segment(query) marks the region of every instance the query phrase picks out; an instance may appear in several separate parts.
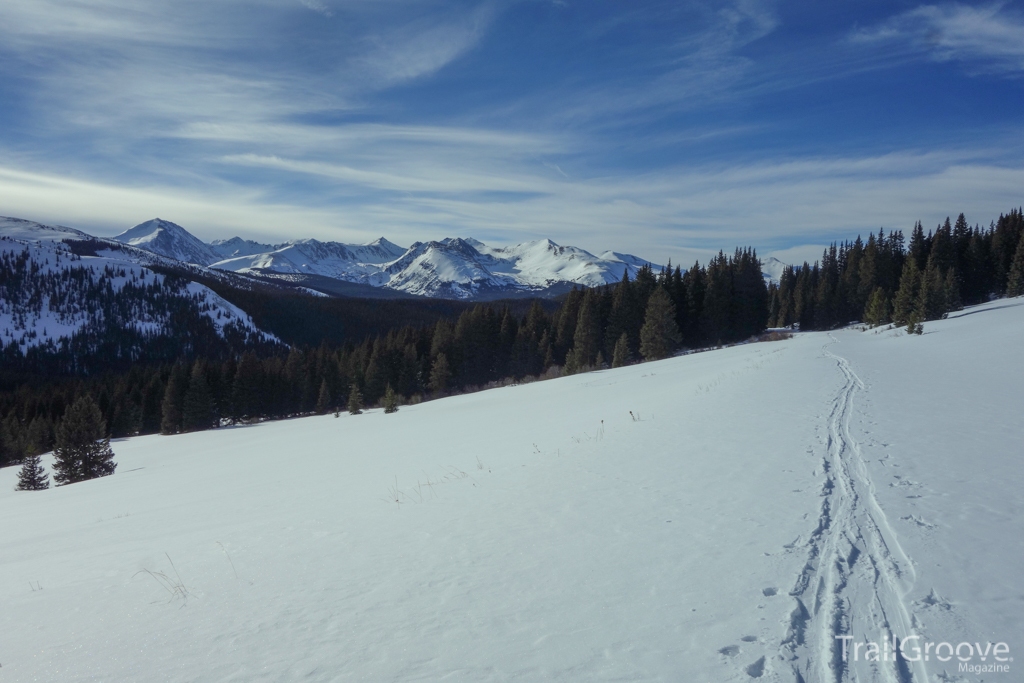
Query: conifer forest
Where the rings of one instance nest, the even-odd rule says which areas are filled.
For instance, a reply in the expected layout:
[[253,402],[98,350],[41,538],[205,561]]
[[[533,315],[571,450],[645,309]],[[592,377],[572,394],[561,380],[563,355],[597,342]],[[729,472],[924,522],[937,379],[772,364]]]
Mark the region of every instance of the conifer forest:
[[[764,281],[757,253],[751,248],[719,253],[707,263],[641,270],[635,278],[598,288],[573,290],[554,303],[536,300],[471,305],[425,301],[329,303],[319,299],[302,305],[320,307],[318,315],[302,316],[294,303],[256,292],[219,292],[244,309],[281,343],[259,339],[241,329],[224,340],[190,310],[177,281],[168,278],[163,286],[131,282],[132,309],[105,289],[74,278],[51,282],[28,271],[23,260],[6,256],[0,263],[0,292],[6,300],[57,297],[73,288],[92,287],[88,297],[109,321],[144,313],[155,306],[177,310],[180,345],[148,349],[144,339],[116,339],[92,329],[66,348],[39,346],[28,359],[12,344],[0,351],[0,466],[15,464],[54,448],[63,415],[84,395],[96,403],[106,438],[201,430],[225,424],[345,410],[382,404],[391,412],[403,404],[504,383],[522,382],[665,357],[682,350],[696,350],[755,339],[770,328],[824,331],[849,324],[916,326],[971,304],[1024,293],[1024,217],[1016,208],[986,227],[970,226],[963,214],[927,232],[918,222],[907,237],[900,231],[883,231],[828,247],[818,262],[786,267],[777,283]],[[136,349],[125,357],[118,348]],[[74,356],[76,365],[59,361]]]

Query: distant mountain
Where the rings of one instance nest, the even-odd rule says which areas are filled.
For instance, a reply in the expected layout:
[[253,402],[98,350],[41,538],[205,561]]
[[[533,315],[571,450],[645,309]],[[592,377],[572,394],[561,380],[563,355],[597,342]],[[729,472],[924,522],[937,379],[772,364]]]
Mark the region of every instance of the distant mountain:
[[[111,240],[99,240],[77,230],[0,217],[0,355],[7,369],[38,369],[43,366],[61,372],[97,370],[144,356],[167,363],[200,347],[210,354],[233,354],[258,345],[278,346],[278,338],[259,329],[248,314],[201,283],[190,279],[188,267],[169,273],[165,266],[181,263]],[[188,244],[188,232],[160,220],[161,224],[121,235],[127,244]]]
[[782,274],[789,265],[774,257],[768,257],[761,260],[762,266],[762,273],[766,281],[778,284]]
[[212,250],[217,256],[217,261],[227,259],[263,253],[271,251],[275,248],[273,245],[262,244],[251,240],[246,240],[236,236],[227,240],[215,240],[209,244]]
[[220,255],[209,245],[201,241],[179,225],[159,218],[155,218],[140,224],[114,237],[116,241],[143,249],[176,260],[207,266],[221,259]]
[[336,293],[344,288],[322,288],[323,278],[417,296],[466,300],[480,300],[506,297],[556,295],[575,285],[592,287],[619,281],[627,271],[632,278],[643,265],[661,268],[637,256],[609,251],[597,256],[576,247],[561,246],[547,239],[505,247],[492,247],[473,239],[454,238],[416,243],[405,249],[382,237],[365,245],[302,239],[271,246],[237,237],[206,244],[175,223],[154,218],[119,235],[113,239],[172,259],[235,273],[268,276],[290,275],[314,289]]

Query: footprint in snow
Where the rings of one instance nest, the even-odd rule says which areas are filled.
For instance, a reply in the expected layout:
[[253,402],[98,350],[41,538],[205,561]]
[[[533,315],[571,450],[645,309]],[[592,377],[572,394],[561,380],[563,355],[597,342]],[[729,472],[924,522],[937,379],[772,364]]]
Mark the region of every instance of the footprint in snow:
[[929,595],[919,601],[915,601],[914,604],[925,609],[938,609],[947,611],[952,609],[952,604],[947,600],[936,593],[934,588],[932,588]]
[[905,521],[909,521],[920,527],[927,529],[934,529],[936,525],[928,522],[919,516],[915,515],[907,515],[900,518],[900,519]]
[[757,641],[757,637],[752,635],[742,636],[741,641],[746,642],[755,642]]
[[753,678],[760,678],[764,674],[765,666],[765,657],[763,656],[756,661],[744,669],[748,675]]
[[734,645],[730,645],[720,649],[718,652],[723,655],[729,657],[733,657],[739,654],[740,650],[738,646]]
[[762,590],[763,595],[766,597],[772,597],[778,594],[778,589],[774,587],[767,587]]

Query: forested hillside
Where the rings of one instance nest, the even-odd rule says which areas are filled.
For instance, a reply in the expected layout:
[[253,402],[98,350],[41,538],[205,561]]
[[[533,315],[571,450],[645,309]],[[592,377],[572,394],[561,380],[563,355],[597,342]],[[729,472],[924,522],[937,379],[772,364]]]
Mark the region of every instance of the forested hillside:
[[[669,267],[656,274],[648,267],[614,285],[571,291],[556,309],[541,301],[469,306],[455,302],[375,301],[317,298],[254,288],[239,291],[215,280],[207,284],[291,346],[249,343],[242,349],[230,346],[230,338],[213,339],[189,321],[180,334],[190,343],[175,350],[144,347],[129,327],[103,344],[37,352],[18,358],[15,345],[8,344],[2,379],[8,389],[0,397],[0,465],[50,449],[56,425],[75,397],[89,393],[100,407],[110,436],[201,430],[227,423],[334,411],[379,403],[389,389],[401,403],[507,382],[519,382],[664,357],[682,349],[698,349],[751,339],[769,328],[830,329],[855,321],[916,325],[989,297],[1024,294],[1024,219],[1015,209],[985,229],[968,227],[964,215],[926,234],[918,223],[907,246],[900,232],[881,233],[830,247],[819,262],[785,269],[778,284],[765,285],[756,251],[743,248],[687,269]],[[137,350],[128,371],[67,376],[68,362],[122,346]],[[18,259],[3,261],[8,300],[23,296]],[[176,302],[174,275],[168,272],[153,301]],[[102,306],[111,284],[94,284],[96,307]],[[127,320],[138,313],[124,310],[110,320]],[[129,277],[123,285],[148,291]],[[105,273],[108,279],[127,278],[123,273]]]
[[908,246],[901,231],[873,234],[865,241],[858,237],[855,241],[831,246],[815,264],[787,268],[771,292],[770,325],[780,327],[796,324],[802,329],[829,329],[859,320],[875,324],[933,320],[966,304],[980,303],[994,296],[1024,294],[1024,221],[1020,208],[1003,215],[986,229],[976,226],[971,229],[962,213],[952,225],[949,218],[933,232],[925,233],[920,221],[914,226]]

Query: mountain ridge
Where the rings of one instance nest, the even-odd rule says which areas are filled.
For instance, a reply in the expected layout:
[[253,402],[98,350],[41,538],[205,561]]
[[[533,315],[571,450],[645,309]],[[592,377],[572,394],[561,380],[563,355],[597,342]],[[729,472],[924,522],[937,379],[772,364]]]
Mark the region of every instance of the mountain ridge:
[[269,245],[237,237],[204,243],[179,225],[155,217],[128,230],[112,239],[162,256],[219,270],[245,274],[280,274],[316,276],[418,296],[466,300],[489,299],[504,295],[556,295],[573,285],[591,287],[618,282],[626,272],[632,277],[645,265],[659,270],[659,265],[633,255],[607,251],[598,256],[577,247],[559,245],[547,238],[503,247],[492,247],[476,239],[455,237],[414,243],[406,249],[382,237],[365,244],[350,244],[306,238]]

